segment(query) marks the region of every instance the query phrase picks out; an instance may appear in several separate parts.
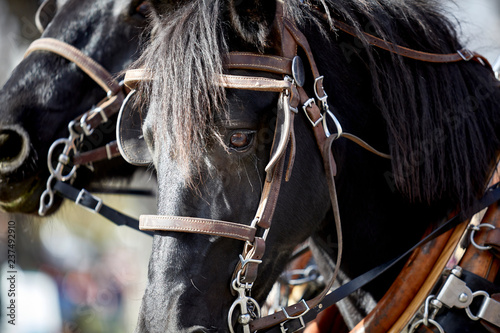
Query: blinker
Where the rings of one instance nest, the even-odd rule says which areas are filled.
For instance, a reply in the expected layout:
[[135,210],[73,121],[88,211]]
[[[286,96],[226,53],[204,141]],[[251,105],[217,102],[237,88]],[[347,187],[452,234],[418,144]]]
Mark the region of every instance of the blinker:
[[299,56],[295,56],[292,61],[292,75],[294,80],[297,85],[297,86],[302,87],[305,83],[305,72],[303,63],[300,57]]
[[142,128],[144,118],[142,113],[138,110],[134,108],[133,97],[137,90],[132,90],[124,101],[120,110],[117,121],[116,133],[118,148],[123,158],[130,164],[140,166],[146,166],[152,163],[152,157],[148,147],[144,139]]

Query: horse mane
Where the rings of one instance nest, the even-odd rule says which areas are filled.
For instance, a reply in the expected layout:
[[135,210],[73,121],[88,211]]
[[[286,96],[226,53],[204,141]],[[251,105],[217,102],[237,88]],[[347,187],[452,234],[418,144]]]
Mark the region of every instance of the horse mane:
[[[359,56],[366,60],[372,79],[372,96],[374,106],[386,121],[394,182],[399,191],[414,201],[431,203],[443,199],[466,208],[481,194],[499,146],[499,139],[495,130],[500,123],[498,108],[500,89],[488,69],[472,61],[449,64],[433,64],[410,60],[370,46],[360,33],[362,45]],[[155,75],[154,83],[141,86],[142,96],[148,96],[150,111],[162,116],[155,125],[157,134],[168,133],[176,148],[171,152],[187,165],[199,159],[207,144],[206,137],[207,131],[215,133],[215,119],[225,115],[225,92],[217,83],[217,75],[223,71],[223,56],[229,48],[229,38],[236,33],[257,51],[264,49],[261,27],[251,26],[247,32],[244,19],[235,25],[232,10],[227,10],[228,0],[186,1],[171,11],[158,13],[151,18],[156,35],[136,65],[148,67]],[[284,1],[286,13],[301,26],[311,22],[333,42],[343,36],[334,27],[335,20],[340,20],[354,26],[359,32],[365,31],[391,42],[425,52],[453,53],[462,48],[451,23],[441,13],[436,0],[318,0],[313,6],[327,14],[329,25],[312,13],[310,5],[305,5],[299,0]],[[258,37],[251,39],[252,33],[256,33]]]

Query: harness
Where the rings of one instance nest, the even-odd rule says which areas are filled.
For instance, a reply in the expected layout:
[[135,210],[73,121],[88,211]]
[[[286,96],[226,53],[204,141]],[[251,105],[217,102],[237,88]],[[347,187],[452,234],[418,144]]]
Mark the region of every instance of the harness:
[[[432,252],[422,257],[415,254],[414,261],[418,256],[419,267],[425,266],[428,257],[438,260],[454,249],[450,244],[459,242],[466,225],[462,223],[467,217],[460,214],[452,218],[402,255],[374,269],[331,292],[331,288],[336,278],[342,257],[342,236],[335,184],[336,165],[332,152],[332,142],[341,137],[350,139],[372,152],[387,159],[391,157],[377,151],[365,142],[353,135],[343,131],[341,124],[329,108],[326,94],[323,88],[323,77],[319,73],[307,39],[291,20],[283,16],[281,4],[279,1],[276,23],[281,39],[282,55],[276,56],[237,52],[228,53],[225,63],[226,68],[262,71],[283,75],[283,80],[262,77],[221,74],[218,83],[225,88],[275,92],[280,93],[280,102],[283,106],[278,112],[278,118],[270,160],[265,168],[266,176],[260,201],[254,218],[250,225],[209,219],[173,216],[143,215],[139,218],[141,230],[185,232],[219,236],[245,241],[244,248],[231,280],[231,289],[236,298],[228,313],[228,325],[230,332],[234,332],[232,317],[238,308],[239,314],[237,321],[245,333],[254,332],[295,332],[304,328],[306,323],[314,319],[318,313],[362,287],[403,259],[418,247],[433,241]],[[338,253],[333,277],[319,295],[308,301],[303,300],[271,315],[261,317],[259,305],[250,295],[253,284],[257,278],[257,271],[265,251],[266,239],[270,229],[282,182],[290,179],[295,153],[294,117],[300,112],[304,112],[312,126],[317,144],[322,155],[337,232]],[[402,56],[423,61],[444,63],[473,60],[489,67],[486,59],[465,49],[449,54],[432,54],[408,49],[365,34],[368,41],[375,46]],[[314,78],[313,97],[308,96],[303,86],[305,82],[304,70],[297,52],[299,48],[306,54],[310,70]],[[127,71],[124,83],[133,89],[139,81],[152,80],[152,75],[145,69]],[[495,184],[477,204],[477,211],[482,210],[500,200],[500,189]],[[484,293],[476,294],[470,293],[471,298],[482,296],[487,300],[489,310],[498,308],[500,303]],[[414,321],[413,326],[434,324],[434,320],[427,310],[427,317]],[[354,29],[341,22],[335,22],[336,27],[357,37]],[[500,321],[484,316],[480,318],[500,327]],[[376,312],[365,320],[376,321],[380,312]],[[118,145],[121,146],[120,128],[117,128]],[[386,305],[395,299],[383,300]],[[357,332],[364,331],[363,323]],[[460,278],[458,273],[452,275]],[[498,246],[497,240],[492,242]]]
[[[71,121],[68,126],[69,137],[56,140],[49,149],[47,160],[50,175],[46,183],[46,188],[40,199],[39,215],[44,216],[53,205],[55,193],[104,217],[118,225],[126,225],[139,231],[139,221],[128,216],[104,204],[102,200],[85,189],[77,189],[70,184],[75,180],[77,170],[81,165],[86,165],[92,168],[92,163],[111,159],[120,156],[116,140],[107,143],[101,147],[84,152],[80,152],[81,145],[85,137],[90,137],[99,126],[109,122],[111,117],[117,114],[128,92],[122,84],[117,82],[109,72],[99,64],[76,48],[71,45],[53,38],[40,38],[31,44],[25,54],[24,59],[34,52],[44,51],[56,54],[68,60],[76,65],[104,90],[107,96],[94,107]],[[52,0],[46,0],[37,12],[37,22],[41,20],[41,14],[48,10],[48,6],[55,6]],[[122,193],[137,195],[151,195],[150,191],[136,190]],[[39,23],[41,30],[49,22]],[[58,156],[54,155],[60,151],[62,147],[62,151]]]

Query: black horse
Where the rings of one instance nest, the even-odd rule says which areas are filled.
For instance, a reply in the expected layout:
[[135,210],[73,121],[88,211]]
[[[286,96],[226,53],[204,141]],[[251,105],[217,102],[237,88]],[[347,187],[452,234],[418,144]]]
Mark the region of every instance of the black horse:
[[[458,209],[469,211],[474,200],[481,196],[500,147],[500,88],[490,69],[479,61],[460,61],[442,64],[410,59],[372,45],[363,31],[395,44],[430,53],[449,54],[462,50],[451,24],[440,14],[436,1],[396,1],[327,0],[323,1],[284,1],[284,16],[298,27],[307,38],[320,73],[325,75],[323,83],[332,115],[326,114],[331,133],[336,117],[344,130],[357,135],[380,151],[390,153],[391,159],[382,158],[340,136],[332,145],[337,168],[335,180],[344,238],[342,269],[351,279],[388,260],[418,241],[428,226],[438,223]],[[143,131],[157,169],[159,186],[158,211],[162,215],[200,218],[189,223],[209,219],[237,222],[247,226],[253,222],[267,178],[265,169],[280,140],[280,114],[285,106],[279,93],[225,88],[223,73],[244,76],[243,81],[259,77],[282,79],[282,75],[245,68],[228,69],[228,52],[237,51],[282,56],[277,1],[158,1],[153,1],[155,35],[136,65],[147,68],[152,80],[139,86],[140,95],[148,105]],[[234,272],[243,246],[241,241],[212,235],[159,231],[155,234],[149,269],[149,281],[139,318],[137,332],[226,332],[228,312],[235,298]],[[321,154],[315,141],[311,123],[300,107],[293,124],[295,139],[284,153],[284,168],[290,172],[282,182],[270,230],[267,235],[265,252],[252,291],[252,297],[261,304],[297,245],[311,237],[317,260],[326,276],[330,276],[338,248],[332,208]],[[394,277],[395,270],[365,287],[377,300],[381,297]],[[299,50],[306,67],[304,88],[308,96],[314,96],[315,81],[303,51]],[[338,21],[350,25],[355,36],[335,28]]]
[[[88,110],[106,96],[105,92],[88,76],[70,61],[51,52],[35,51],[23,60],[13,72],[10,78],[0,92],[1,113],[0,128],[0,208],[6,212],[35,213],[38,209],[41,195],[45,188],[49,172],[47,166],[47,155],[50,145],[57,139],[68,136],[68,123],[76,117]],[[42,37],[51,37],[72,45],[100,64],[111,73],[118,74],[139,55],[140,44],[148,37],[144,33],[149,5],[147,1],[134,0],[76,1],[71,0],[62,2],[49,0],[49,4],[40,16],[40,24],[48,25]],[[119,159],[107,162],[95,164],[95,176],[84,168],[80,169],[76,186],[84,186],[91,178],[95,180],[117,177],[129,177],[136,170]],[[113,125],[106,124],[97,130],[93,136],[84,144],[89,147],[97,147],[114,139],[115,133]],[[54,205],[51,212],[58,206]]]

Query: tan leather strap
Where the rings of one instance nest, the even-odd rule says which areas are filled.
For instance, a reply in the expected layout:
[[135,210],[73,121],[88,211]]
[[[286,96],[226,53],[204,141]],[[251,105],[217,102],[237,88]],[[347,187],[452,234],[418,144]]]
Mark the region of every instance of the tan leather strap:
[[140,215],[140,230],[163,231],[172,231],[179,232],[196,233],[216,236],[220,236],[249,242],[254,241],[256,229],[253,227],[237,223],[222,221],[208,219],[174,216],[146,215]]
[[91,58],[73,46],[53,38],[41,38],[33,42],[25,53],[24,58],[28,57],[32,53],[36,51],[46,51],[54,53],[69,60],[74,63],[91,78],[110,96],[118,93],[121,89],[120,85],[116,81],[109,72]]
[[44,0],[38,9],[35,15],[35,24],[39,32],[43,33],[46,27],[50,22],[55,15],[57,11],[57,0]]
[[287,89],[291,90],[292,83],[288,81],[261,77],[243,76],[224,74],[219,75],[221,87],[222,86],[225,88],[238,89],[259,91],[280,92]]

